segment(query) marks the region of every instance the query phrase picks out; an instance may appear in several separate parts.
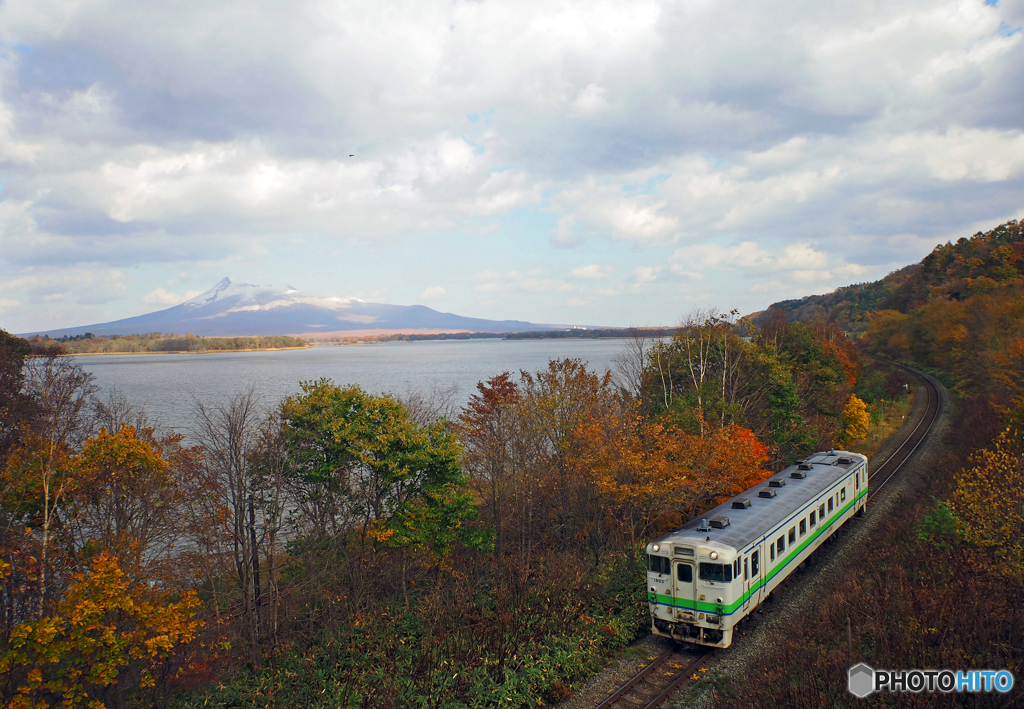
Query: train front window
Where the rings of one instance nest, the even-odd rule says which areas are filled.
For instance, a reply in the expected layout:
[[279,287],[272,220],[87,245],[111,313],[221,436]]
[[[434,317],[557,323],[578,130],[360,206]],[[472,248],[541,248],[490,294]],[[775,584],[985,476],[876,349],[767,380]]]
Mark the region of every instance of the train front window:
[[693,582],[693,566],[687,563],[682,563],[677,566],[677,577],[680,582],[689,583]]
[[649,571],[660,574],[670,574],[670,562],[668,558],[654,555],[648,555],[649,564],[648,567]]
[[719,564],[707,563],[701,562],[699,569],[699,576],[701,580],[727,583],[732,581],[732,571],[733,569],[731,564]]

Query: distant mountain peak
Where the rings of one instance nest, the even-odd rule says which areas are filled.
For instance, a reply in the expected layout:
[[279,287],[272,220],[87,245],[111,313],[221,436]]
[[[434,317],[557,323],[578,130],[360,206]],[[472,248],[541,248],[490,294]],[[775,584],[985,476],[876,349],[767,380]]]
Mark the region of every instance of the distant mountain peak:
[[48,331],[50,336],[75,335],[87,331],[100,335],[158,332],[192,333],[198,335],[263,335],[338,332],[356,330],[372,330],[377,332],[426,330],[456,332],[461,331],[510,332],[554,328],[521,321],[494,321],[442,313],[420,305],[404,306],[368,302],[358,298],[322,292],[304,293],[290,285],[283,287],[233,282],[227,276],[205,292],[179,305],[156,312],[112,322]]

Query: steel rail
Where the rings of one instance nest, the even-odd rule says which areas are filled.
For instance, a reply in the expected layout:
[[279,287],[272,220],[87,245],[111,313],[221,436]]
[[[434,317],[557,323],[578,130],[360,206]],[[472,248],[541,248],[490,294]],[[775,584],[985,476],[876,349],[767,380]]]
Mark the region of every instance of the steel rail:
[[[673,668],[668,674],[668,683],[664,685],[656,681],[658,671],[664,668],[672,659],[681,657],[682,653],[677,649],[668,649],[640,671],[611,695],[593,709],[610,709],[620,704],[641,709],[653,709],[665,701],[689,676],[692,671],[698,667],[713,654],[713,650],[705,652],[684,668]],[[644,703],[630,701],[627,696],[636,693],[647,695],[642,689],[650,689],[657,693]]]
[[[910,373],[925,385],[926,395],[926,406],[920,420],[900,446],[869,476],[869,481],[879,476],[884,468],[909,444],[914,444],[910,448],[879,484],[870,486],[869,500],[910,460],[915,452],[927,439],[937,419],[940,411],[938,390],[931,378],[924,374],[903,365],[896,365]],[[917,435],[923,425],[925,429]]]
[[[920,427],[924,424],[928,410],[931,407],[926,402],[926,409],[914,428],[896,450],[871,473],[869,479],[880,473],[899,453],[911,440]],[[930,394],[934,388],[928,380],[920,376],[914,371],[900,365],[895,365],[909,372],[921,381],[926,384],[926,391]]]

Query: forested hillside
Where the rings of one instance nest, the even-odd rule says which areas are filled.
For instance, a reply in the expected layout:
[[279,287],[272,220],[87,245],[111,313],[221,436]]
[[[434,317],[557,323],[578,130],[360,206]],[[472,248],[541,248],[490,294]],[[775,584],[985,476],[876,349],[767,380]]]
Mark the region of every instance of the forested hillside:
[[[849,289],[771,311],[864,328],[860,341],[864,349],[929,370],[951,387],[955,409],[943,456],[922,481],[918,494],[905,502],[898,515],[890,516],[825,602],[761,659],[759,671],[771,677],[799,677],[801,681],[757,683],[742,695],[726,696],[729,706],[831,706],[844,701],[847,669],[858,661],[886,668],[1001,668],[1021,678],[1024,666],[1024,512],[1024,437],[1020,434],[1024,408],[1024,292],[1021,275],[1024,246],[1019,223],[1011,221],[991,231],[936,248],[922,263],[903,270],[878,283]],[[1011,706],[1015,698],[995,693],[971,696],[970,706]],[[900,694],[899,706],[933,707],[935,694]],[[845,631],[848,622],[852,630],[848,646]]]
[[324,380],[303,383],[301,392],[264,411],[251,390],[226,401],[196,403],[189,442],[151,421],[137,402],[97,397],[89,376],[68,357],[32,353],[27,342],[1,332],[0,567],[0,700],[13,706],[349,707],[536,706],[564,698],[615,650],[647,631],[643,546],[649,539],[768,476],[779,461],[845,440],[844,406],[850,402],[860,369],[856,352],[839,330],[776,321],[749,340],[739,337],[733,315],[697,312],[671,341],[631,339],[614,373],[590,371],[581,360],[555,360],[539,372],[495,373],[455,417],[444,419],[429,399],[380,396]]
[[[833,323],[846,332],[860,333],[865,330],[874,313],[890,310],[906,314],[932,301],[963,301],[971,297],[1005,289],[1018,290],[1024,285],[1024,239],[1020,222],[1013,220],[986,232],[938,246],[919,263],[902,268],[879,281],[837,289],[832,293],[779,302],[769,308],[781,310],[788,320],[814,324]],[[759,324],[767,315],[767,311],[753,318]]]

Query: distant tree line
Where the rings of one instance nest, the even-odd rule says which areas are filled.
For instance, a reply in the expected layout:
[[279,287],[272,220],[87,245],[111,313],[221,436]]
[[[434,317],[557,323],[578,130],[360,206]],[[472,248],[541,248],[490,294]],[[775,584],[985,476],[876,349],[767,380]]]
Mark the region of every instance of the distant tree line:
[[680,332],[680,327],[631,328],[573,328],[507,333],[503,337],[510,340],[527,339],[585,339],[626,338],[641,336],[647,338],[670,337]]
[[183,336],[157,333],[121,336],[113,335],[108,337],[96,336],[90,332],[80,336],[64,336],[60,338],[51,338],[45,335],[34,337],[28,341],[34,353],[95,354],[180,352],[195,353],[222,351],[304,348],[311,345],[303,339],[287,336],[211,337],[198,337],[189,333]]

